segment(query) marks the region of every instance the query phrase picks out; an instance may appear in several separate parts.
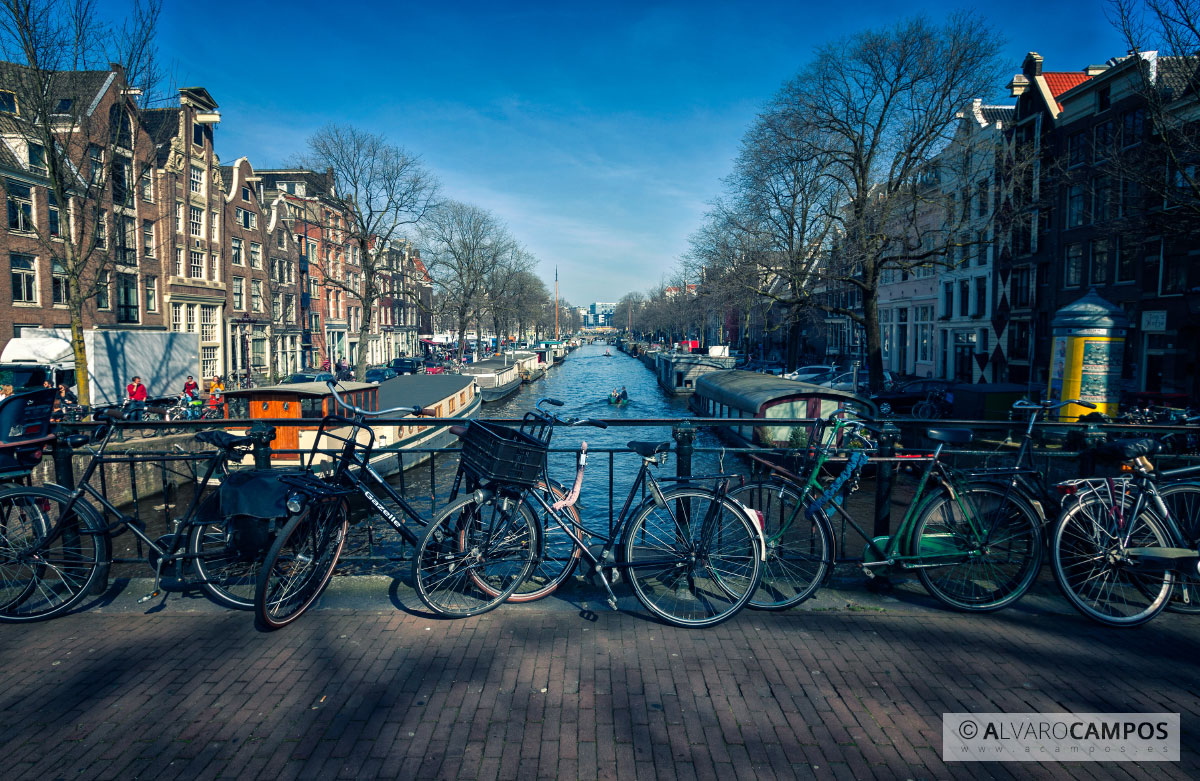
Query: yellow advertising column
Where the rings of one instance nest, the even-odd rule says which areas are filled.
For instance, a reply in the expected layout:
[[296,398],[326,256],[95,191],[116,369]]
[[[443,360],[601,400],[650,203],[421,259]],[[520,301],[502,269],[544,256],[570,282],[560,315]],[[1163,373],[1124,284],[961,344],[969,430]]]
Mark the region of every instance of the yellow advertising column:
[[[1122,309],[1101,298],[1093,289],[1077,301],[1059,310],[1051,323],[1053,336],[1048,397],[1052,399],[1077,399],[1095,404],[1097,411],[1116,416],[1118,406],[1124,346],[1128,320]],[[1078,405],[1069,405],[1057,412],[1057,420],[1064,422],[1076,421],[1080,415],[1093,411]]]

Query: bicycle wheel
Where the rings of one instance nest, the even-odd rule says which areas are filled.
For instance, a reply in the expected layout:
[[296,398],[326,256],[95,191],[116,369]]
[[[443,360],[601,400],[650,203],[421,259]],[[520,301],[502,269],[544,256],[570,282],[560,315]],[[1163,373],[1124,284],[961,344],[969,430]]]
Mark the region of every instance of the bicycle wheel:
[[936,405],[928,401],[922,401],[913,406],[913,417],[926,420],[938,417],[938,411]]
[[929,593],[947,606],[964,611],[991,611],[1005,607],[1021,598],[1033,584],[1041,564],[1042,536],[1036,512],[1022,499],[1010,490],[976,484],[954,495],[941,493],[926,504],[915,525],[911,550],[916,559],[918,577]]
[[518,588],[533,569],[540,541],[538,522],[526,503],[519,498],[493,494],[478,502],[473,494],[462,498],[445,507],[426,528],[413,559],[413,578],[419,598],[435,613],[446,616],[463,617],[481,614],[496,607]]
[[188,551],[193,560],[201,587],[215,603],[234,609],[249,610],[254,608],[256,591],[262,564],[274,540],[271,530],[272,521],[248,516],[235,516],[218,521],[194,524],[189,534]]
[[345,541],[349,518],[348,507],[343,500],[311,502],[299,513],[291,517],[276,538],[263,562],[255,592],[256,623],[263,629],[276,630],[296,620],[316,601],[331,579]]
[[[506,600],[512,603],[531,602],[545,597],[554,592],[573,572],[582,554],[574,541],[541,505],[530,499],[526,499],[530,509],[538,519],[540,531],[541,546],[533,569],[528,576]],[[565,493],[562,486],[553,482],[549,487],[543,482],[539,482],[532,490],[541,493],[548,504],[553,504],[564,497]],[[583,538],[581,521],[575,506],[570,506],[559,511],[564,523],[573,525],[573,530]],[[491,591],[491,586],[482,579],[476,584],[485,591]]]
[[68,611],[86,597],[96,579],[100,566],[110,560],[110,543],[101,518],[86,504],[78,501],[68,515],[62,514],[72,495],[58,485],[11,487],[0,492],[0,622],[21,622],[48,619]]
[[1171,547],[1172,539],[1161,520],[1147,508],[1131,519],[1128,514],[1129,507],[1119,507],[1098,496],[1083,499],[1064,513],[1056,523],[1051,551],[1052,568],[1060,588],[1072,605],[1087,617],[1109,626],[1135,626],[1150,620],[1165,607],[1170,597],[1174,579],[1170,572],[1136,571],[1123,552],[1129,548],[1152,547]]
[[761,576],[761,537],[739,503],[702,488],[678,488],[664,493],[664,507],[649,501],[630,523],[624,542],[622,567],[628,571],[637,598],[651,612],[668,623],[685,627],[712,626],[735,615],[753,596]]
[[[1200,484],[1192,483],[1180,483],[1159,487],[1160,495],[1182,535],[1181,547],[1200,548]],[[1175,574],[1174,593],[1165,608],[1169,611],[1188,614],[1200,614],[1200,576]]]
[[[135,431],[143,438],[150,438],[162,433],[166,433],[162,428],[148,427],[135,427]],[[163,421],[165,417],[160,413],[147,411],[143,411],[140,423],[154,423]]]
[[768,480],[745,484],[730,492],[729,497],[757,512],[761,517],[767,552],[760,583],[748,603],[749,608],[775,610],[783,610],[803,602],[815,593],[834,565],[834,535],[824,511],[811,518],[804,517],[808,503],[795,485],[781,480]]

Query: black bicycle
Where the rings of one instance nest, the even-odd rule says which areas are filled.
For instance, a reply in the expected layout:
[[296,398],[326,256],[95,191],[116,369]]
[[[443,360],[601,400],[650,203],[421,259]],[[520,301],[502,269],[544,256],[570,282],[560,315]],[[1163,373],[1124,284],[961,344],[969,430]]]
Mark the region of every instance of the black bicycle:
[[[76,448],[98,444],[75,490],[52,484],[13,487],[0,490],[0,622],[22,622],[47,619],[66,613],[83,600],[98,581],[103,582],[112,563],[112,537],[127,529],[149,548],[148,563],[155,573],[154,589],[141,602],[159,596],[163,590],[184,590],[199,587],[218,604],[236,609],[252,609],[259,568],[279,529],[285,529],[320,505],[324,486],[307,476],[271,470],[229,471],[228,460],[255,444],[267,444],[274,436],[273,428],[240,436],[221,431],[198,431],[195,439],[216,448],[211,452],[170,456],[171,463],[205,464],[202,475],[183,517],[168,521],[169,532],[154,540],[139,520],[117,509],[91,481],[99,468],[109,464],[159,463],[163,457],[149,454],[106,454],[121,414],[103,410],[93,416],[101,423],[91,432],[60,437],[55,446]],[[206,490],[219,481],[217,490]]]
[[[582,527],[570,507],[579,498],[586,461],[586,442],[579,446],[575,484],[567,496],[555,501],[533,487],[550,484],[544,460],[555,425],[606,427],[601,421],[561,419],[542,405],[563,406],[561,401],[542,398],[517,430],[478,420],[454,431],[463,439],[461,471],[471,479],[475,489],[445,508],[427,527],[413,562],[413,579],[420,599],[438,614],[457,617],[475,615],[491,610],[513,594],[533,571],[549,561],[548,578],[555,586],[568,576],[580,557],[606,593],[610,608],[618,609],[608,573],[621,570],[630,578],[637,599],[658,618],[680,627],[712,626],[733,616],[745,605],[758,586],[765,549],[754,515],[726,495],[730,475],[655,477],[651,468],[666,462],[670,442],[630,442],[627,446],[641,457],[641,466],[610,534]],[[543,529],[552,525],[575,546],[569,556],[558,545],[549,559]],[[716,482],[712,490],[697,482]],[[665,490],[662,482],[681,483]],[[644,487],[645,499],[634,504]],[[599,541],[589,546],[586,537]]]

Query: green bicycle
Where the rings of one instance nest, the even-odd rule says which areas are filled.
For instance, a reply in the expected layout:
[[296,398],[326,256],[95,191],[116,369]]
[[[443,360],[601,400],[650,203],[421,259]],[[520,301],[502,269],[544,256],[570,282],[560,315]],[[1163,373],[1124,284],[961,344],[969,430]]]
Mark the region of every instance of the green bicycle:
[[[904,518],[892,535],[872,538],[847,511],[844,500],[855,490],[869,450],[874,447],[867,422],[834,418],[824,422],[828,435],[813,447],[804,484],[775,477],[747,484],[730,493],[731,497],[757,511],[762,519],[767,555],[762,580],[749,605],[753,608],[783,610],[809,599],[832,572],[836,563],[836,537],[831,515],[841,518],[867,542],[860,565],[869,577],[885,577],[895,571],[913,570],[929,594],[944,604],[958,610],[983,612],[1000,609],[1015,602],[1030,589],[1041,566],[1042,537],[1036,511],[1010,486],[969,483],[968,477],[940,461],[943,446],[968,444],[974,435],[967,429],[929,429],[926,436],[938,444],[922,474]],[[825,468],[839,452],[848,454],[845,467],[831,482]]]

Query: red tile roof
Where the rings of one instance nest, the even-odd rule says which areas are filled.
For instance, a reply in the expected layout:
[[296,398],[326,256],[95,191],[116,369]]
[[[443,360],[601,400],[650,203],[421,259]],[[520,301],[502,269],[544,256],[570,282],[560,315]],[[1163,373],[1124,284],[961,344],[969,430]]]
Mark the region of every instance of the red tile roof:
[[[1043,75],[1052,94],[1056,99],[1065,92],[1092,78],[1088,74],[1080,71],[1072,72],[1044,72]],[[1057,107],[1061,111],[1063,107],[1060,102]]]

